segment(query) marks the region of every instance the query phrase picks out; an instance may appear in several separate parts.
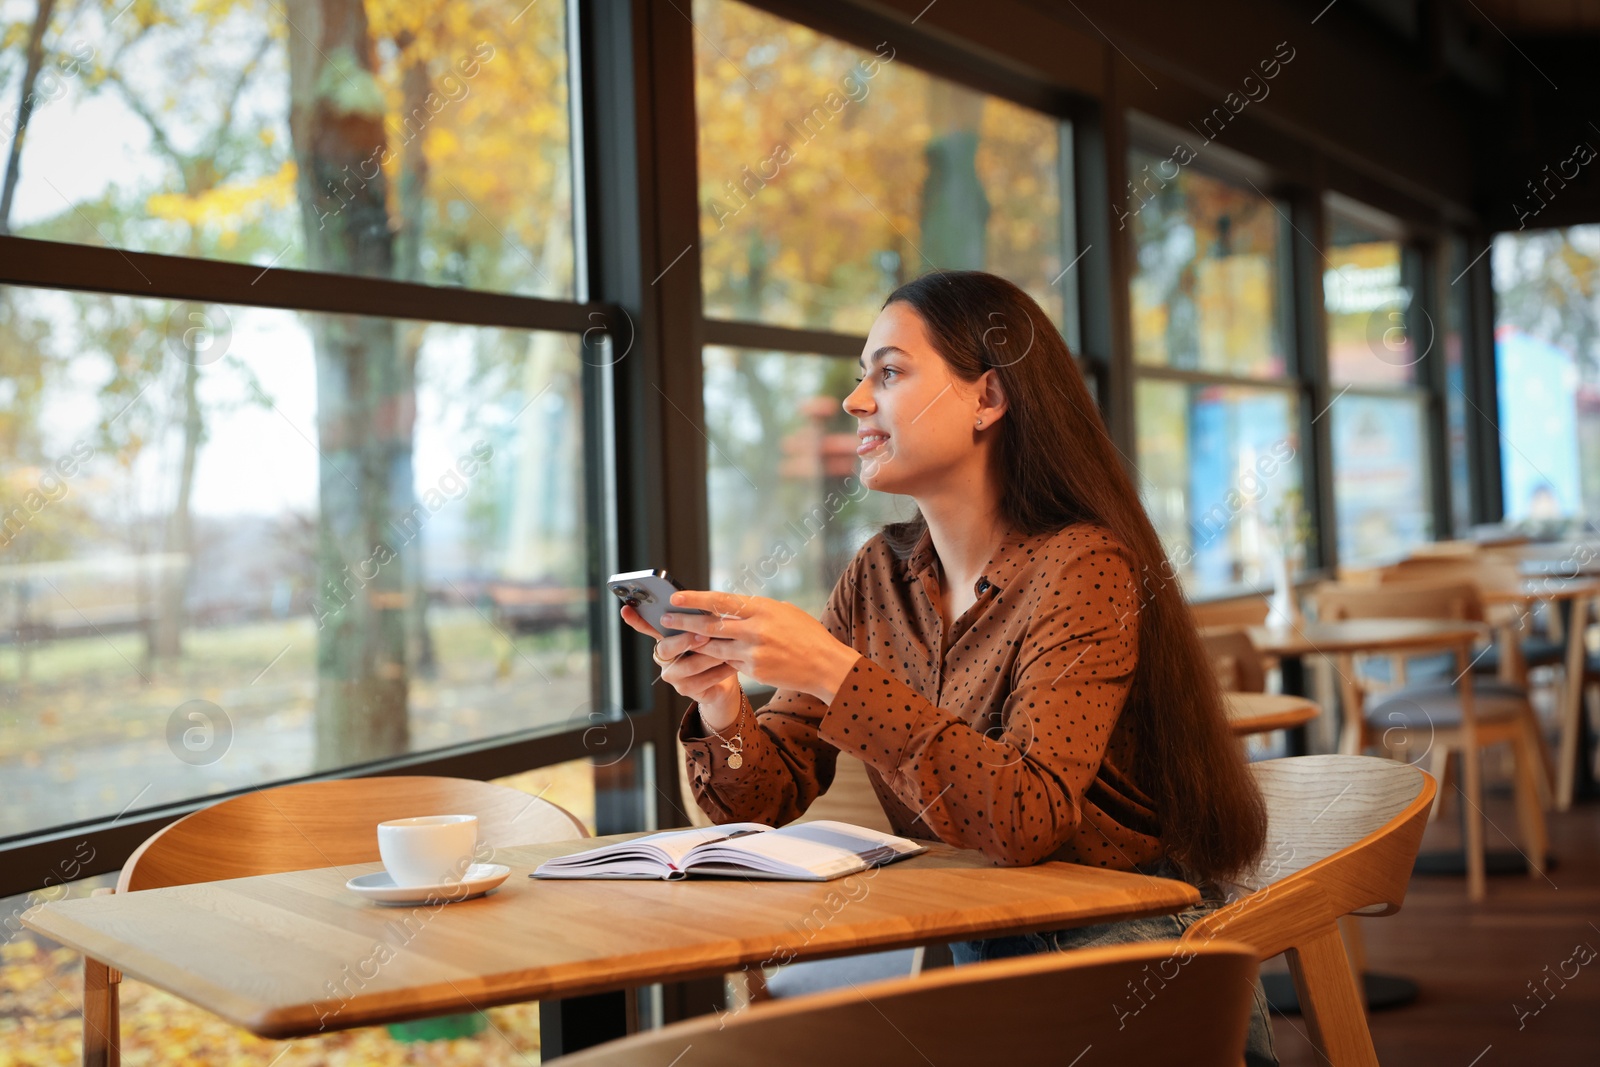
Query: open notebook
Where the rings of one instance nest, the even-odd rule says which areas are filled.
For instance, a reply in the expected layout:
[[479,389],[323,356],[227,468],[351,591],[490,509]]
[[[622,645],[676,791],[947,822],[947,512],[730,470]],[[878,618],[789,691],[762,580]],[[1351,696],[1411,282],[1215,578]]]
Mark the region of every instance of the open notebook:
[[691,874],[786,880],[828,881],[927,850],[921,843],[838,821],[818,820],[779,828],[749,822],[663,832],[553,859],[539,866],[530,876],[540,878],[682,879]]

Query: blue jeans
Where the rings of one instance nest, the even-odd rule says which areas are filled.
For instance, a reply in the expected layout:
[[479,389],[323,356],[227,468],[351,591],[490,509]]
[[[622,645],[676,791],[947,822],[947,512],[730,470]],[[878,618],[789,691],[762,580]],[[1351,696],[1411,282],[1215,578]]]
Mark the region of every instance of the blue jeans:
[[[1211,891],[1197,905],[1176,913],[1041,933],[950,943],[955,965],[1030,955],[1050,951],[1064,951],[1146,941],[1177,940],[1192,924],[1223,904],[1221,895]],[[1276,1067],[1278,1061],[1275,1053],[1266,996],[1258,978],[1254,988],[1254,1000],[1245,1049],[1246,1067]],[[1141,873],[1184,880],[1177,868],[1164,859],[1142,869]]]

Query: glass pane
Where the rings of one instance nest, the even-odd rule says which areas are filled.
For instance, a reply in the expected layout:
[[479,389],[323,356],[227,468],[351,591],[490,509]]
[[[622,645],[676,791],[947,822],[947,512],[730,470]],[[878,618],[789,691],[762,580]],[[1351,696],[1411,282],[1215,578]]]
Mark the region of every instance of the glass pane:
[[732,0],[695,0],[694,11],[704,305],[707,315],[865,334],[886,294],[901,282],[935,268],[992,270],[1028,291],[1060,324],[1064,316],[1060,176],[1062,125],[1052,118],[911,69],[886,42],[876,52],[858,49]]
[[[1454,536],[1463,537],[1468,535],[1473,524],[1471,458],[1468,448],[1467,431],[1468,402],[1464,359],[1470,312],[1470,290],[1467,284],[1459,284],[1448,287],[1443,306],[1444,318],[1442,343],[1445,359],[1445,402],[1447,449],[1450,485],[1451,524]],[[1459,279],[1469,265],[1466,242],[1461,237],[1451,237],[1446,245],[1449,277]]]
[[1415,365],[1425,352],[1413,344],[1407,319],[1411,309],[1412,290],[1402,277],[1402,246],[1399,241],[1383,239],[1330,213],[1332,237],[1327,250],[1323,279],[1328,336],[1329,379],[1340,384],[1406,384],[1415,381]]
[[841,401],[855,385],[856,363],[850,359],[710,347],[704,353],[706,426],[710,445],[708,477],[713,588],[787,600],[816,615],[856,550],[886,522],[910,518],[914,507],[908,499],[869,491],[859,482],[854,419],[843,412]]
[[1280,390],[1202,385],[1145,379],[1136,387],[1137,459],[1145,505],[1189,596],[1217,595],[1242,586],[1262,588],[1270,584],[1263,541],[1286,494],[1301,491],[1302,477],[1293,395]]
[[1573,515],[1600,516],[1600,302],[1595,295],[1600,284],[1600,226],[1592,225],[1556,230],[1496,235],[1491,257],[1496,295],[1496,349],[1504,513],[1508,520],[1548,521]]
[[1272,203],[1251,189],[1180,167],[1172,160],[1134,149],[1129,156],[1135,187],[1120,221],[1132,229],[1136,258],[1132,282],[1133,328],[1136,358],[1140,363],[1260,378],[1283,377],[1287,364],[1281,316],[1279,252],[1283,220]]
[[140,807],[583,717],[592,693],[578,340],[563,335],[12,288],[0,291],[0,347],[21,371],[0,394],[0,478],[7,490],[0,549],[0,600],[7,624],[0,659],[8,725],[0,733],[0,836]]
[[[45,59],[33,85],[22,84],[35,16],[14,5],[0,55],[0,99],[35,101],[21,140],[20,179],[0,204],[0,232],[62,241],[557,297],[573,296],[573,233],[564,4],[452,0],[420,5],[304,0],[282,5],[226,5],[180,0],[162,6],[57,4],[39,41]],[[18,116],[8,109],[3,126],[8,144]]]
[[1351,392],[1339,397],[1329,409],[1334,467],[1334,490],[1341,565],[1392,559],[1403,555],[1410,546],[1433,538],[1433,524],[1421,401],[1408,397],[1370,396]]

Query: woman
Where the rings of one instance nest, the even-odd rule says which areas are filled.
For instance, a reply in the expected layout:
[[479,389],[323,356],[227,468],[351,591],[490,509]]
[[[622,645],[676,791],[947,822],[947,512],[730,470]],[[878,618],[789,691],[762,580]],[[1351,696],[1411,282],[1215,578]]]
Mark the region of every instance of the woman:
[[[1202,905],[1175,916],[954,945],[957,963],[1059,948],[1174,937],[1223,898],[1216,885],[1254,862],[1266,836],[1264,806],[1225,723],[1222,696],[1167,558],[1064,342],[1039,306],[1015,285],[982,272],[936,272],[901,286],[889,297],[866,339],[860,383],[843,405],[858,420],[863,483],[870,489],[913,497],[918,517],[886,528],[858,552],[830,596],[820,622],[784,601],[698,591],[674,594],[673,604],[713,614],[669,613],[663,625],[687,631],[656,641],[663,679],[694,702],[681,727],[695,799],[715,821],[791,822],[830,786],[839,752],[862,759],[895,832],[980,850],[998,865],[1022,865],[1055,859],[1189,879],[1203,889]],[[739,684],[740,671],[779,690],[757,717]],[[1260,991],[1250,1062],[1274,1062]],[[660,637],[631,607],[622,616],[635,630]]]

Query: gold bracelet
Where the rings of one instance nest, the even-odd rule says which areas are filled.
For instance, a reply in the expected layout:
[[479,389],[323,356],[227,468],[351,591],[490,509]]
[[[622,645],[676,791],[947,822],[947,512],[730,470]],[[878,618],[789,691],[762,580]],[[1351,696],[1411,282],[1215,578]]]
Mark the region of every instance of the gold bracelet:
[[707,729],[722,745],[728,752],[725,761],[729,769],[738,770],[743,766],[742,747],[742,726],[745,709],[748,705],[747,697],[741,692],[741,702],[738,714],[735,721],[738,728],[732,743],[723,738],[721,734],[707,725]]

